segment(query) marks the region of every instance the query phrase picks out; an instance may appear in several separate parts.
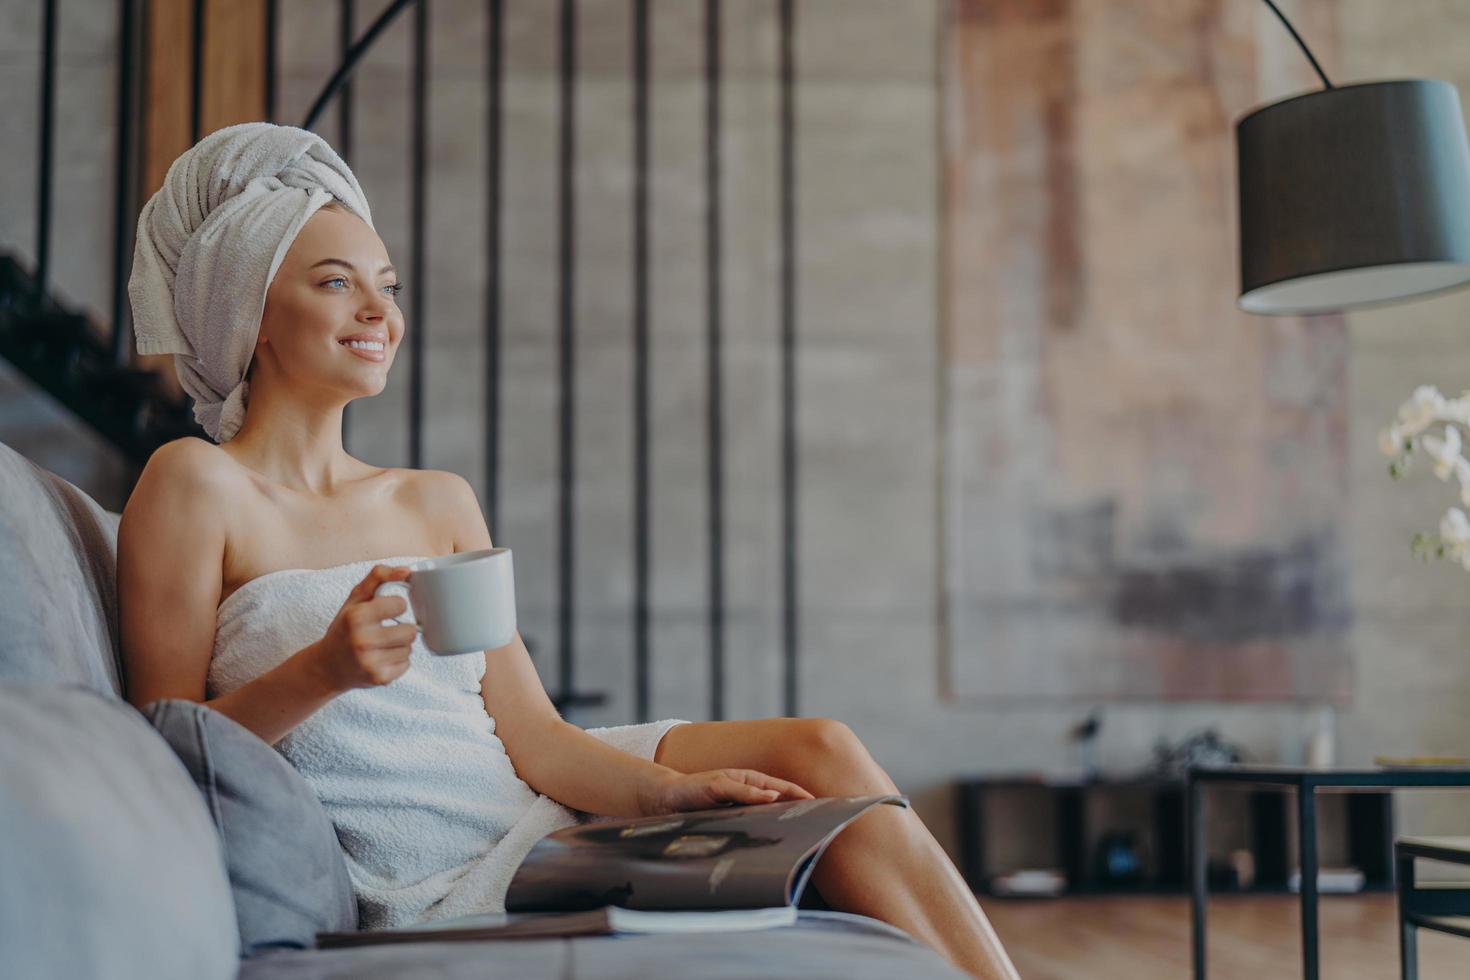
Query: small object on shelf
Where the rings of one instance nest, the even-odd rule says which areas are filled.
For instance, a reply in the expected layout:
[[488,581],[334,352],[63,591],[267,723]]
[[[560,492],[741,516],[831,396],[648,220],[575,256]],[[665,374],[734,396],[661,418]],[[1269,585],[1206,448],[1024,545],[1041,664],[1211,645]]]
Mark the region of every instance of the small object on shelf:
[[1065,874],[1055,869],[1024,869],[1012,873],[994,876],[991,880],[991,891],[998,896],[1032,896],[1053,897],[1061,894],[1066,890],[1067,882]]
[[1099,779],[1100,771],[1097,756],[1096,740],[1101,728],[1102,721],[1100,711],[1094,710],[1088,718],[1074,727],[1070,733],[1071,739],[1079,744],[1081,760],[1082,779],[1092,781]]
[[1248,849],[1238,849],[1231,852],[1229,859],[1235,874],[1237,886],[1242,890],[1248,890],[1252,888],[1256,879],[1256,862],[1254,853]]
[[1306,765],[1318,769],[1327,769],[1332,767],[1335,756],[1335,744],[1333,730],[1333,718],[1331,708],[1324,705],[1319,709],[1316,728],[1308,738],[1306,748]]
[[1241,762],[1245,755],[1239,747],[1221,738],[1217,730],[1210,728],[1189,736],[1172,748],[1162,736],[1155,744],[1155,772],[1161,777],[1182,780],[1189,768],[1220,768]]
[[1104,834],[1098,845],[1096,861],[1096,877],[1102,882],[1121,885],[1136,884],[1142,880],[1142,862],[1135,833],[1127,831],[1115,831]]
[[[1365,883],[1365,874],[1354,866],[1344,868],[1320,868],[1318,874],[1318,893],[1354,893],[1362,891]],[[1288,880],[1288,889],[1295,894],[1301,891],[1301,873],[1299,868],[1292,871]]]
[[1373,760],[1375,765],[1385,768],[1445,768],[1454,769],[1470,767],[1470,757],[1425,755],[1405,757],[1375,756]]

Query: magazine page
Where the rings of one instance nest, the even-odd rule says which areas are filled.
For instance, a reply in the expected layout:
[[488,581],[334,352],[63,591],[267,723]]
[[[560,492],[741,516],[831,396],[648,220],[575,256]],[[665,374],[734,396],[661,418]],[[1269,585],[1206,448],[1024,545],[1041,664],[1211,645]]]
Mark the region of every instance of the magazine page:
[[868,808],[881,803],[908,807],[907,797],[889,794],[852,797],[826,797],[677,813],[664,816],[612,820],[561,829],[538,841],[518,868],[506,894],[508,912],[588,910],[610,905],[642,910],[753,909],[796,904],[822,851],[841,829]]
[[609,919],[609,908],[581,912],[510,915],[503,913],[486,913],[387,929],[352,932],[318,932],[315,937],[317,949],[327,949],[356,946],[401,943],[603,935],[615,931]]
[[650,934],[762,930],[790,926],[797,921],[797,909],[791,906],[762,909],[670,912],[638,911],[608,906],[591,911],[531,913],[487,913],[470,915],[383,930],[352,932],[319,932],[316,936],[317,948],[326,949],[355,946],[413,942],[473,941],[635,933]]

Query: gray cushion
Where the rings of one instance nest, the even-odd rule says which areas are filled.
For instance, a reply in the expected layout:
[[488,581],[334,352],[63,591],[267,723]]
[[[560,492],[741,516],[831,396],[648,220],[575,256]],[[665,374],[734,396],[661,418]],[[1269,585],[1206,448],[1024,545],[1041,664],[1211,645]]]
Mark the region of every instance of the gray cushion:
[[0,682],[0,942],[5,976],[202,980],[235,977],[238,967],[238,937],[230,889],[218,838],[187,772],[133,707],[80,686],[31,686]]
[[357,929],[357,907],[346,863],[331,821],[306,780],[266,742],[229,717],[191,700],[165,699],[146,706],[143,713],[177,753],[199,788],[224,845],[243,953],[247,957],[270,947],[313,948],[316,931],[348,931]]
[[0,680],[80,684],[117,696],[121,691],[116,622],[116,538],[119,515],[106,511],[81,490],[0,444],[0,557],[7,572],[5,586],[0,592]]

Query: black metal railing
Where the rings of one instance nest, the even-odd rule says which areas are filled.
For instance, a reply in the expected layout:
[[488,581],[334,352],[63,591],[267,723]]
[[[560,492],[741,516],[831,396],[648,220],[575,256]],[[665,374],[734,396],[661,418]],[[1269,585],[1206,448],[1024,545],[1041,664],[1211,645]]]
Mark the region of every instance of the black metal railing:
[[130,366],[130,322],[126,288],[137,210],[136,189],[139,161],[142,0],[122,0],[119,6],[118,65],[110,309],[110,325],[102,330],[84,313],[69,308],[52,296],[52,216],[56,127],[58,21],[58,0],[44,0],[41,8],[39,130],[36,146],[37,188],[33,262],[29,270],[13,256],[0,254],[0,354],[118,448],[136,473],[158,445],[186,434],[204,435],[192,418],[187,401],[172,394],[155,373]]
[[[14,361],[132,457],[142,462],[161,442],[198,429],[183,404],[171,400],[153,375],[128,368],[131,329],[124,297],[138,207],[142,46],[146,33],[145,0],[121,0],[120,14],[115,226],[110,343],[47,297],[51,244],[51,209],[56,79],[56,0],[44,0],[35,269],[29,277],[15,259],[0,262],[0,353]],[[576,689],[574,566],[578,533],[574,518],[576,366],[576,169],[577,3],[563,0],[559,6],[558,266],[559,446],[557,577],[559,709],[601,702],[603,696]],[[633,348],[634,699],[638,719],[650,718],[650,514],[649,303],[651,201],[658,189],[650,182],[650,87],[652,14],[648,0],[631,0],[633,161],[630,228]],[[722,320],[721,18],[727,10],[721,0],[704,0],[704,152],[709,585],[710,717],[725,717],[725,500]],[[777,0],[779,95],[779,231],[780,440],[782,565],[783,711],[797,715],[798,598],[796,409],[797,305],[795,0]],[[340,61],[300,125],[312,129],[335,98],[341,154],[350,162],[352,151],[352,75],[382,33],[412,4],[412,148],[409,167],[410,279],[425,283],[429,0],[395,0],[354,40],[353,0],[338,0]],[[505,10],[503,0],[487,0],[486,81],[488,88],[485,303],[485,481],[488,523],[498,527],[500,496],[502,178]],[[425,314],[423,288],[410,295],[409,465],[422,466],[426,347],[432,335]],[[266,0],[265,106],[274,120],[278,103],[277,0]],[[199,137],[205,25],[203,0],[195,0],[191,124],[196,142]]]

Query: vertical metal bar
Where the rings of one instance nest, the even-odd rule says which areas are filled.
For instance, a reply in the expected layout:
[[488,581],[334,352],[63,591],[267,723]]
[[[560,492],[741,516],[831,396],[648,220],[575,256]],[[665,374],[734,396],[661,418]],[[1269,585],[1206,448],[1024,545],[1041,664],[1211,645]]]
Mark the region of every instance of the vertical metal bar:
[[1187,775],[1189,868],[1191,897],[1191,941],[1194,980],[1206,980],[1206,939],[1207,877],[1205,823],[1206,785],[1191,772]]
[[1303,780],[1298,787],[1298,813],[1301,885],[1301,923],[1303,974],[1305,980],[1317,980],[1318,974],[1318,855],[1317,851],[1316,786],[1309,780]]
[[798,715],[797,519],[796,392],[795,375],[796,315],[795,114],[794,110],[795,80],[794,37],[796,28],[794,0],[779,0],[780,82],[780,284],[782,483],[784,618],[784,713],[788,716]]
[[1416,895],[1415,860],[1414,856],[1399,854],[1396,859],[1397,903],[1400,948],[1401,980],[1418,980],[1416,925],[1408,919],[1408,913]]
[[576,39],[575,0],[562,0],[560,11],[560,61],[559,86],[560,137],[559,152],[559,294],[560,392],[559,579],[559,648],[561,696],[569,699],[575,692],[573,655],[574,603],[574,502],[574,306],[575,286],[574,253],[575,209],[573,171],[575,156],[575,107]]
[[708,473],[709,505],[709,619],[711,666],[710,716],[714,721],[724,718],[724,623],[722,461],[721,320],[720,99],[720,0],[705,0],[706,115],[706,229]]
[[35,274],[36,302],[47,292],[50,258],[50,222],[56,76],[56,32],[57,0],[46,0],[43,10],[41,53],[42,68],[40,118],[41,124],[38,169],[38,190],[36,220]]
[[[950,596],[950,511],[952,495],[947,492],[951,473],[950,366],[954,347],[949,267],[952,226],[949,215],[949,172],[942,143],[935,154],[934,206],[938,224],[939,260],[935,263],[936,331],[937,354],[934,364],[934,392],[936,447],[933,493],[934,521],[936,656],[937,695],[942,701],[951,699],[954,686],[954,659]],[[951,92],[949,77],[951,62],[949,46],[954,25],[959,24],[956,5],[959,0],[942,0],[934,29],[934,92]],[[941,134],[947,131],[947,109],[943,98],[934,99],[933,130]]]
[[120,0],[119,71],[117,89],[116,153],[114,175],[113,283],[111,306],[112,357],[115,364],[123,365],[129,362],[129,334],[127,292],[127,278],[130,255],[129,236],[135,153],[135,47],[137,35],[137,0]]
[[279,17],[278,0],[266,0],[266,8],[265,69],[264,74],[266,119],[274,122],[277,116],[278,88],[277,82],[278,64],[277,32]]
[[409,464],[411,468],[421,468],[423,455],[423,385],[426,344],[425,299],[427,288],[425,272],[425,183],[428,136],[427,125],[427,77],[429,17],[429,0],[416,0],[413,40],[412,87],[414,132],[411,150],[411,249],[410,336],[412,355],[410,362],[410,429]]
[[633,295],[635,440],[634,539],[635,590],[634,605],[635,700],[638,722],[651,720],[649,611],[649,588],[650,542],[649,497],[650,492],[648,359],[649,353],[649,198],[648,194],[649,150],[649,0],[633,0],[634,136],[633,197]]
[[194,0],[193,9],[193,42],[191,76],[191,143],[197,143],[201,137],[203,76],[204,64],[203,53],[205,38],[206,0]]
[[487,258],[485,308],[486,353],[485,372],[486,407],[485,490],[487,501],[487,520],[493,534],[498,534],[498,480],[500,405],[500,386],[501,240],[500,236],[502,180],[501,174],[502,154],[503,27],[504,16],[503,0],[489,0],[487,82],[488,98],[487,143]]
[[[337,150],[344,161],[351,165],[353,153],[353,124],[352,81],[344,81],[338,97],[338,141]],[[339,62],[345,62],[352,45],[355,33],[354,0],[339,0]]]
[[[336,149],[344,161],[350,165],[352,160],[353,123],[352,112],[352,86],[350,81],[345,81],[338,94],[338,137]],[[339,23],[338,42],[339,62],[345,63],[352,45],[355,32],[354,15],[354,0],[339,0]],[[343,409],[341,431],[341,437],[344,447],[349,437],[353,403],[348,402]]]

